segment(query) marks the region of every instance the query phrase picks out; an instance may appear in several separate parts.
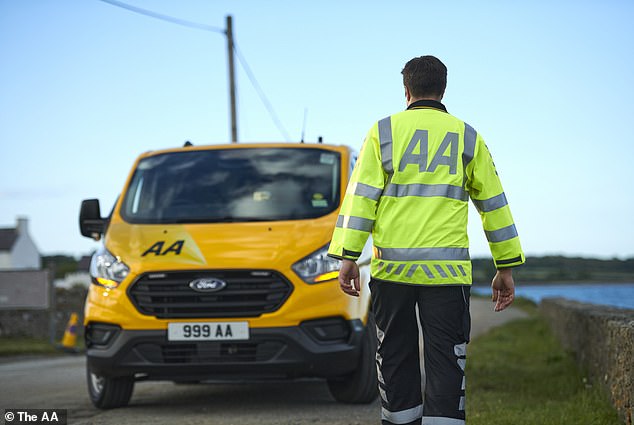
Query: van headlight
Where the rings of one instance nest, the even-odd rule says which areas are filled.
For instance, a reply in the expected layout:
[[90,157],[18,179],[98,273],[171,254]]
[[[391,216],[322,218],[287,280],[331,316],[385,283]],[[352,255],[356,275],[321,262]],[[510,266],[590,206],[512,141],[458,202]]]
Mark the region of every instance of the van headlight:
[[324,246],[324,247],[293,264],[292,269],[306,282],[310,284],[322,282],[335,279],[338,277],[341,261],[327,256],[328,250],[328,245]]
[[129,267],[118,258],[113,255],[102,245],[92,257],[90,267],[90,273],[93,283],[110,289],[115,288],[122,282],[129,273]]

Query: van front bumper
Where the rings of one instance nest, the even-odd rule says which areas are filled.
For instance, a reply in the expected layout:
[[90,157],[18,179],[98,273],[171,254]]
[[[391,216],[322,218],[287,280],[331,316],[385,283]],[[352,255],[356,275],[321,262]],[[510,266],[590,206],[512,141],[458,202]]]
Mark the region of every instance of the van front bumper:
[[361,320],[346,321],[341,318],[329,318],[305,322],[295,327],[251,328],[249,340],[233,341],[167,341],[167,330],[125,330],[112,325],[93,323],[86,327],[87,362],[92,371],[103,376],[135,376],[153,380],[196,381],[230,381],[272,379],[290,379],[306,377],[331,378],[345,375],[355,370],[360,354],[360,346],[365,330]]

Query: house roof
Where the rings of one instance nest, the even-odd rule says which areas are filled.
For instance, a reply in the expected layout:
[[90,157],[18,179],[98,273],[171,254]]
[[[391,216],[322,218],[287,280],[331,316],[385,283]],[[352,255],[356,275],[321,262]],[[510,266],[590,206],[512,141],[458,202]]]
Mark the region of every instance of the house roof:
[[2,228],[0,231],[0,251],[10,251],[13,247],[14,244],[18,237],[17,229],[13,228]]

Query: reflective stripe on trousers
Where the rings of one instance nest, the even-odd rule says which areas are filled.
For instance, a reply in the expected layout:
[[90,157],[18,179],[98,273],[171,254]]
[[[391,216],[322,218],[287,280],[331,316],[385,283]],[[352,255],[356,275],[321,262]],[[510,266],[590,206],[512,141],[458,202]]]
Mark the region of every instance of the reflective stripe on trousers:
[[412,408],[396,412],[392,412],[386,409],[387,408],[382,408],[382,421],[388,421],[394,424],[407,424],[417,420],[421,419],[423,411],[423,405],[421,404]]

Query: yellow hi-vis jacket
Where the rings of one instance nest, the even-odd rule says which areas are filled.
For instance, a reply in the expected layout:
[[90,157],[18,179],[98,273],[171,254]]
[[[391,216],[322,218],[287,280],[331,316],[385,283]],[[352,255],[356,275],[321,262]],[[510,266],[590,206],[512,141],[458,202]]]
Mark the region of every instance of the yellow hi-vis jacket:
[[372,277],[380,280],[412,284],[472,284],[472,277],[467,235],[468,203],[469,196],[478,209],[496,268],[520,266],[525,260],[511,213],[491,156],[482,138],[471,126],[449,114],[439,101],[419,101],[410,105],[407,110],[382,119],[371,128],[364,142],[349,182],[329,249],[329,255],[334,258],[357,260],[371,232],[374,245],[371,267]]

